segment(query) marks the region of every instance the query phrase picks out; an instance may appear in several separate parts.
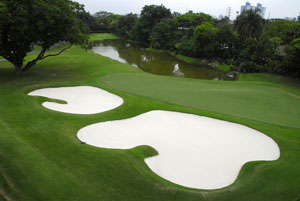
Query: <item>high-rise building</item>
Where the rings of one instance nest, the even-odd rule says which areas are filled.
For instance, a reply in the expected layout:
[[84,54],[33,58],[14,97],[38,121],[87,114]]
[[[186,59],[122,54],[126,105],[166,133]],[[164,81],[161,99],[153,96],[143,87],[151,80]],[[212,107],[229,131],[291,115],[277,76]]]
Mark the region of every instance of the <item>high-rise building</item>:
[[241,13],[245,10],[259,10],[258,13],[260,16],[264,18],[266,11],[266,7],[263,7],[262,4],[258,3],[257,6],[251,6],[251,3],[247,2],[246,3],[244,6],[241,6]]

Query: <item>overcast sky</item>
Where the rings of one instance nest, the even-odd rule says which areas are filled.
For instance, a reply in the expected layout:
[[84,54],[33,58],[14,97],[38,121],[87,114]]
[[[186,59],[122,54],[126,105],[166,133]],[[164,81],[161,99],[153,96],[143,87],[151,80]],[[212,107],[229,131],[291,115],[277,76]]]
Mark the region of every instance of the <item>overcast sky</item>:
[[[189,10],[196,12],[204,12],[216,17],[222,15],[226,15],[226,9],[231,6],[232,13],[231,11],[232,20],[236,15],[236,11],[240,11],[241,5],[244,5],[246,1],[244,0],[124,0],[126,1],[118,0],[74,0],[80,3],[85,5],[86,10],[93,14],[98,11],[107,11],[112,12],[118,14],[126,14],[131,12],[135,13],[139,13],[144,5],[149,5],[153,4],[158,5],[162,4],[169,8],[173,11],[184,13]],[[265,17],[275,18],[294,17],[298,17],[300,10],[300,0],[253,0],[249,2],[253,5],[255,5],[258,3],[262,3],[267,9]]]

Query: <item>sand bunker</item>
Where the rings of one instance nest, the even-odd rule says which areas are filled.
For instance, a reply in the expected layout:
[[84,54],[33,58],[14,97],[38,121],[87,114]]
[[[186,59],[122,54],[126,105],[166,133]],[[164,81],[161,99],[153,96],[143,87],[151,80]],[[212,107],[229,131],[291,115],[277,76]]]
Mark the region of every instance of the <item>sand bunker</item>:
[[78,138],[82,141],[94,146],[106,148],[123,149],[129,149],[141,145],[148,145],[155,148],[160,155],[145,159],[148,166],[158,175],[172,182],[183,186],[202,189],[215,189],[224,187],[233,183],[237,177],[242,166],[249,161],[270,160],[275,160],[279,158],[280,154],[278,145],[269,137],[257,131],[241,125],[205,117],[183,113],[163,111],[152,111],[133,118],[122,120],[112,121],[94,124],[81,129],[78,133]]
[[103,90],[99,88],[88,86],[78,86],[74,87],[70,87],[50,88],[35,90],[27,95],[34,96],[41,96],[53,99],[63,100],[67,102],[67,104],[63,104],[51,102],[45,102],[41,105],[49,109],[66,113],[79,114],[94,114],[110,110],[122,105],[123,99],[115,95]]
[[[159,155],[145,159],[146,164],[158,175],[170,181],[183,186],[202,189],[215,189],[224,187],[233,183],[237,177],[242,166],[249,161],[268,160],[275,160],[279,158],[280,152],[278,145],[269,137],[257,131],[241,125],[205,117],[189,114],[175,112],[161,111],[152,111],[129,119],[112,121],[99,123],[88,126],[79,130],[77,135],[80,140],[94,146],[106,148],[123,149],[128,149],[142,145],[147,145],[151,146],[157,150]],[[96,87],[83,86],[73,87],[51,88],[37,90],[28,94],[32,96],[41,96],[55,99],[64,100],[68,104],[60,104],[52,102],[44,102],[43,106],[50,109],[66,113],[81,114],[93,114],[110,110],[117,107],[123,103],[123,100],[119,97]]]

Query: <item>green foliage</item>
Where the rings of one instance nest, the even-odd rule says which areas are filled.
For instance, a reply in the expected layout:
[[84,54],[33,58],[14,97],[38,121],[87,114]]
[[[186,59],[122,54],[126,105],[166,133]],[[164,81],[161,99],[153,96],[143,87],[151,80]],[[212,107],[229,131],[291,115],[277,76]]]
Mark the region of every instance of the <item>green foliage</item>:
[[[46,58],[45,53],[52,45],[61,41],[69,42],[71,44],[76,44],[85,47],[87,44],[87,39],[85,27],[83,23],[77,17],[83,10],[83,6],[68,0],[51,0],[47,1],[43,0],[21,1],[16,2],[8,0],[3,0],[2,3],[1,10],[6,12],[0,12],[0,32],[1,38],[0,55],[2,56],[14,65],[16,72],[20,73],[28,70],[40,60]],[[42,51],[37,58],[29,62],[23,67],[24,58],[28,52],[32,50],[33,44],[35,44],[38,43],[42,47]]]
[[233,65],[229,65],[223,64],[221,66],[220,64],[217,68],[222,71],[227,72],[232,71],[230,70],[234,70],[237,68]]
[[86,10],[81,10],[83,11],[79,13],[77,17],[85,24],[86,28],[87,31],[90,32],[95,30],[96,28],[96,18],[93,17],[90,13],[85,11]]
[[195,47],[196,48],[194,41],[192,41],[194,40],[187,37],[184,37],[182,40],[182,42],[178,44],[178,50],[179,54],[185,55],[191,57],[196,57]]
[[121,16],[118,20],[116,28],[116,32],[119,37],[127,39],[129,38],[129,33],[133,28],[137,20],[137,15],[131,13],[124,16]]
[[134,40],[138,42],[147,46],[149,46],[150,42],[150,37],[152,30],[155,26],[155,25],[159,23],[161,19],[167,18],[171,18],[173,16],[172,15],[171,11],[162,5],[159,6],[155,5],[151,5],[147,6],[144,6],[141,12],[141,15],[134,27],[130,33],[130,39]]
[[[116,33],[122,38],[129,39],[138,43],[145,47],[151,46],[152,48],[172,51],[176,54],[190,57],[194,57],[211,62],[215,60],[221,63],[228,64],[235,64],[243,72],[267,72],[285,74],[291,75],[293,71],[291,66],[296,66],[294,57],[289,44],[296,38],[300,38],[300,22],[289,21],[287,20],[266,21],[258,14],[258,10],[249,10],[242,12],[232,24],[228,17],[213,18],[209,15],[204,13],[194,13],[190,11],[184,14],[173,13],[162,5],[160,6],[150,5],[144,7],[139,18],[134,14],[112,17],[114,14],[102,11],[95,15],[99,18],[112,18],[115,20],[109,20],[105,25],[107,31]],[[289,49],[289,56],[286,55]]]
[[218,41],[218,46],[216,52],[216,56],[226,59],[229,58],[233,58],[234,54],[234,50],[236,42],[238,37],[236,33],[234,31],[233,33],[232,25],[226,23],[222,25],[217,29],[216,37],[217,43]]
[[230,24],[230,18],[227,16],[220,16],[219,20],[218,18],[214,18],[214,26],[219,27]]
[[213,27],[212,23],[206,22],[201,25],[196,27],[195,31],[194,32],[194,37],[195,49],[197,56],[202,57],[206,57],[210,58],[215,56],[216,50],[218,48],[218,44],[216,40],[217,33],[217,29]]
[[95,24],[94,30],[92,31],[99,32],[116,32],[118,20],[121,16],[116,14],[114,14],[110,12],[103,11],[99,11],[94,14]]
[[251,37],[257,40],[259,40],[261,37],[263,33],[264,29],[264,19],[258,14],[258,10],[252,11],[254,10],[245,10],[240,14],[234,22],[233,27],[237,32],[241,38],[246,39]]
[[151,46],[156,49],[172,50],[173,49],[176,42],[176,33],[177,27],[174,22],[173,19],[169,18],[164,18],[166,19],[163,19],[154,27],[150,37],[151,42]]
[[285,70],[287,74],[297,78],[300,78],[300,38],[295,38],[297,39],[292,40],[290,44],[287,47],[287,54],[288,52],[287,60],[287,64]]
[[239,46],[240,50],[236,50],[236,53],[235,58],[238,63],[240,63],[239,69],[243,72],[252,72],[250,73],[256,72],[267,71],[267,69],[264,70],[263,66],[264,66],[268,65],[271,60],[275,59],[277,49],[277,45],[279,45],[275,43],[281,42],[279,38],[273,38],[273,41],[268,38],[262,38],[262,39],[258,41],[252,38],[248,38],[247,40],[243,41],[239,41]]
[[265,30],[265,34],[266,36],[271,38],[278,37],[282,39],[284,41],[282,42],[288,43],[291,41],[288,36],[289,29],[290,30],[291,30],[293,26],[294,26],[296,22],[287,20],[278,20],[276,21],[269,21],[266,23]]
[[195,27],[202,24],[206,22],[213,23],[213,19],[210,15],[203,13],[194,13],[191,11],[188,12],[188,13],[181,15],[179,15],[174,18],[176,23],[178,27],[182,27],[186,28]]
[[269,38],[269,39],[272,44],[275,50],[276,49],[283,43],[283,42],[281,38],[279,37],[272,37],[274,38]]
[[295,22],[297,23],[294,23],[292,27],[289,29],[288,29],[286,38],[285,42],[288,43],[289,43],[295,39],[300,37],[300,22]]

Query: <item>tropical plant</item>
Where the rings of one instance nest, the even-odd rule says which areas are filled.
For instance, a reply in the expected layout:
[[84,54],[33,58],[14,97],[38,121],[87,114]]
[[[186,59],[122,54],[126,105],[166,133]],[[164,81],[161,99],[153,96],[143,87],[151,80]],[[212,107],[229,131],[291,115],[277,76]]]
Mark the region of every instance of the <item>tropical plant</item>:
[[210,23],[206,22],[201,25],[196,27],[196,28],[194,32],[194,40],[196,52],[197,56],[202,57],[213,57],[216,55],[216,51],[218,47],[218,43],[216,39],[216,37],[217,29],[213,27],[214,26]]
[[264,19],[258,14],[259,10],[244,10],[237,18],[234,22],[233,25],[234,30],[238,33],[240,37],[246,39],[251,37],[255,39],[255,40],[259,40],[261,37],[263,33],[264,29]]

